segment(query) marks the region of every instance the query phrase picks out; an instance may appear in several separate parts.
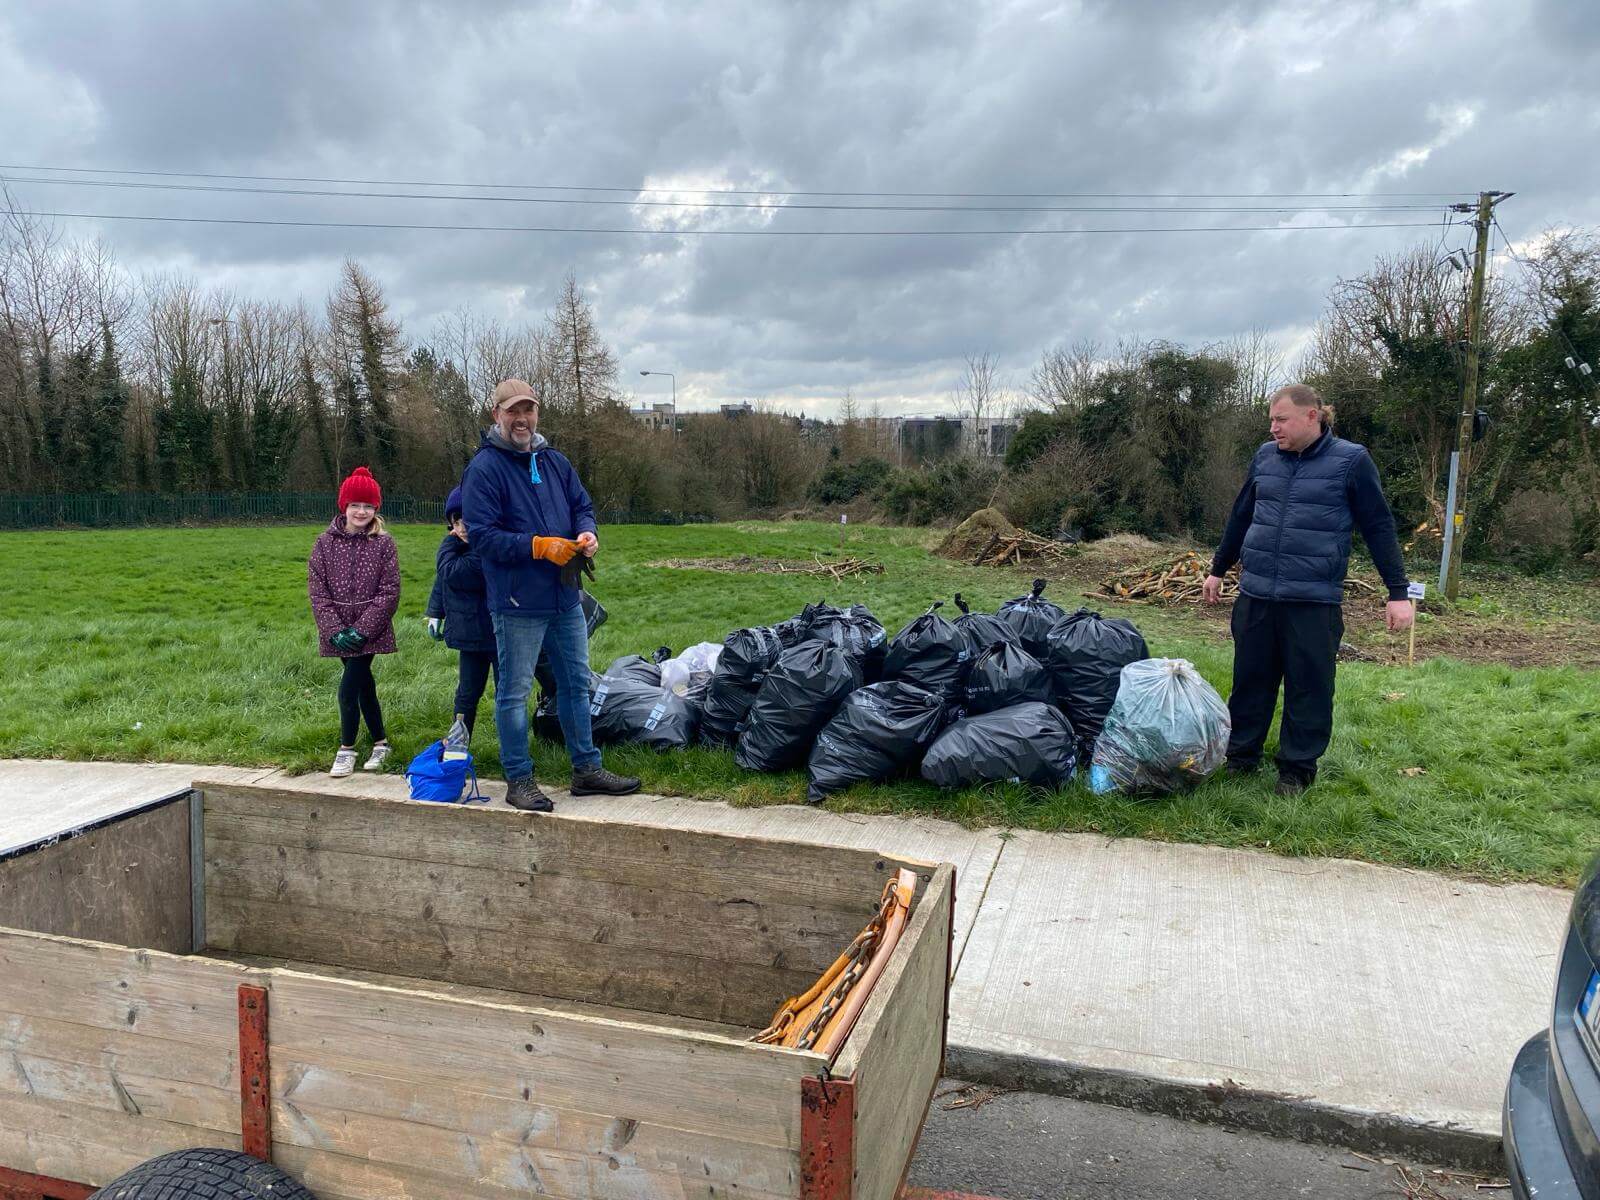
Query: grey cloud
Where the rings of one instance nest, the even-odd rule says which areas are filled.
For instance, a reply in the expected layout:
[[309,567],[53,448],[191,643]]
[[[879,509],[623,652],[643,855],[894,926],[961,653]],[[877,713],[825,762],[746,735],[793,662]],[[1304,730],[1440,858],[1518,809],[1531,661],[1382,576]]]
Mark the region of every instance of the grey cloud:
[[[26,89],[0,95],[25,106],[12,153],[57,164],[408,179],[570,182],[635,188],[658,178],[806,189],[1008,192],[1326,191],[1509,188],[1520,193],[1503,217],[1515,237],[1552,224],[1600,224],[1592,156],[1600,95],[1591,67],[1597,26],[1582,2],[1351,4],[1271,0],[1209,5],[1163,0],[981,4],[958,0],[753,5],[439,4],[408,12],[380,4],[18,6],[0,19],[0,43],[28,64]],[[1436,237],[1435,229],[921,239],[653,238],[619,235],[424,233],[109,223],[104,232],[133,266],[179,264],[240,291],[331,281],[344,255],[365,260],[384,282],[413,337],[424,338],[435,317],[468,303],[504,319],[536,319],[570,269],[588,286],[625,368],[680,369],[680,390],[703,403],[761,395],[830,401],[846,389],[944,407],[964,353],[990,349],[1019,380],[1046,346],[1083,337],[1149,336],[1204,344],[1256,326],[1295,339],[1315,320],[1328,287],[1387,253]],[[16,185],[34,208],[475,224],[618,226],[641,219],[627,208],[145,193]],[[911,228],[1274,223],[1275,215],[826,213],[790,211],[770,218],[776,228]],[[755,228],[757,214],[724,210],[676,217],[729,228]],[[1440,207],[1360,219],[1438,221]]]

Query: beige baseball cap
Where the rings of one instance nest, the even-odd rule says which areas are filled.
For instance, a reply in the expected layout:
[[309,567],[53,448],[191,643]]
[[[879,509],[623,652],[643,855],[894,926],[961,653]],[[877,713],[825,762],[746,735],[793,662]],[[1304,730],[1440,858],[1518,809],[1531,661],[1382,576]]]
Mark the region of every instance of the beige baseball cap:
[[520,379],[508,378],[497,384],[492,395],[491,407],[497,411],[522,400],[529,400],[538,408],[539,401],[529,384]]

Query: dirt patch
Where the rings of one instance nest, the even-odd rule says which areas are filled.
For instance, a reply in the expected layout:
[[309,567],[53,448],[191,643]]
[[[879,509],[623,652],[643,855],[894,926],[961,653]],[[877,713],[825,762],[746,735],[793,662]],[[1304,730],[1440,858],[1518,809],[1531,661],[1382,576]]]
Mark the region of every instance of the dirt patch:
[[[1580,669],[1600,669],[1600,624],[1584,621],[1526,624],[1513,619],[1484,617],[1462,612],[1426,613],[1417,626],[1416,662],[1442,656],[1479,664],[1495,663],[1520,668],[1575,666]],[[1407,665],[1408,637],[1387,632],[1382,597],[1348,601],[1343,607],[1345,633],[1340,653],[1340,661],[1357,661],[1392,666]],[[1229,641],[1230,603],[1212,607],[1201,604],[1167,606],[1167,612],[1184,607],[1220,641]]]
[[653,566],[676,569],[711,571],[726,573],[748,573],[823,576],[837,580],[856,574],[884,574],[883,564],[856,558],[815,558],[811,561],[750,556],[739,556],[732,558],[669,559],[655,562]]
[[1124,570],[1149,563],[1156,559],[1173,557],[1199,548],[1188,542],[1160,542],[1136,533],[1119,533],[1081,544],[1082,568],[1085,574],[1106,573]]

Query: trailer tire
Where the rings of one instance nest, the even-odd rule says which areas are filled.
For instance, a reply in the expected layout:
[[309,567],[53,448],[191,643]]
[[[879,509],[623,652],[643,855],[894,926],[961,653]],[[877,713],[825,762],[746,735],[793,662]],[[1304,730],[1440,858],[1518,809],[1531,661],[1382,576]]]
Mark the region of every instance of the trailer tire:
[[218,1149],[189,1149],[166,1154],[142,1163],[93,1193],[90,1200],[316,1200],[312,1192],[271,1164],[237,1151]]

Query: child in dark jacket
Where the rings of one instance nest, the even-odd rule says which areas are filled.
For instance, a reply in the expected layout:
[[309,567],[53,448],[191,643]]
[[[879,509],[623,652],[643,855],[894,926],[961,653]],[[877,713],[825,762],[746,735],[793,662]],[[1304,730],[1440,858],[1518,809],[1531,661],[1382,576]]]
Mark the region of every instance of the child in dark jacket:
[[400,587],[397,548],[378,513],[381,503],[381,489],[366,467],[359,467],[342,483],[338,494],[339,514],[316,540],[308,565],[308,589],[322,656],[342,659],[343,675],[338,692],[342,736],[330,773],[337,778],[352,774],[356,758],[355,743],[361,720],[365,720],[374,745],[363,769],[378,770],[390,751],[372,672],[374,655],[396,652],[392,618],[398,606]]
[[447,532],[437,551],[436,576],[426,613],[431,634],[459,653],[458,681],[454,707],[455,716],[464,723],[470,736],[475,724],[477,710],[492,672],[498,680],[496,639],[486,600],[485,584],[480,561],[469,541],[469,532],[462,518],[461,488],[452,490],[445,504]]

